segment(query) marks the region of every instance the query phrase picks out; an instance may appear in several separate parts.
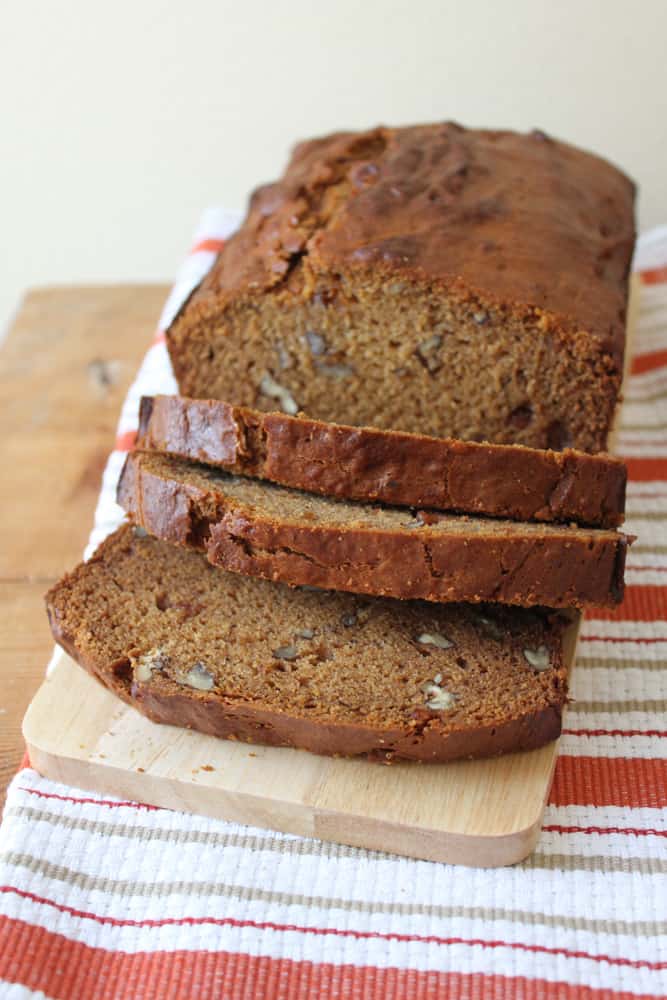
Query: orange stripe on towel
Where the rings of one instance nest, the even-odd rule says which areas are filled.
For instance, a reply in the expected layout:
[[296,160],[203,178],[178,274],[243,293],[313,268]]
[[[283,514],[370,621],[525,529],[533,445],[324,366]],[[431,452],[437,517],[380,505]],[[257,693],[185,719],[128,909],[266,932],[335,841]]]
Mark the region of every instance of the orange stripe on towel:
[[664,808],[667,804],[667,760],[651,758],[612,758],[562,755],[558,758],[549,803],[556,806],[584,805],[641,808]]
[[656,268],[643,270],[639,272],[641,280],[643,284],[651,285],[667,283],[667,266],[664,266]]
[[136,440],[137,432],[136,430],[130,430],[117,435],[114,450],[122,452],[130,452],[134,446]]
[[667,365],[667,348],[661,350],[637,354],[633,359],[631,365],[631,373],[634,375],[640,375],[657,369]]
[[93,996],[98,1000],[133,1000],[137,997],[177,1000],[195,996],[200,1000],[296,1000],[356,997],[372,1000],[430,1000],[441,996],[453,1000],[535,1000],[652,1000],[652,995],[571,984],[566,982],[495,974],[444,972],[366,965],[340,964],[252,955],[238,952],[196,950],[124,952],[78,942],[22,920],[0,917],[0,977],[59,1000]]
[[193,246],[190,253],[195,253],[204,251],[218,253],[221,251],[225,244],[225,240],[218,238],[208,238],[200,241]]

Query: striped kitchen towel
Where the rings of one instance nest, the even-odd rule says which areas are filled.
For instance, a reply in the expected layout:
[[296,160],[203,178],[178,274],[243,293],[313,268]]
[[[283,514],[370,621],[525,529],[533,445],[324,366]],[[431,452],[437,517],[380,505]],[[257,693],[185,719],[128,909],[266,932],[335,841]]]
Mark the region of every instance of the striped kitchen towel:
[[[463,1000],[616,1000],[667,995],[667,732],[664,721],[667,668],[667,226],[642,238],[636,262],[641,279],[641,312],[618,444],[630,467],[628,530],[639,536],[629,555],[627,599],[621,609],[586,619],[573,684],[573,695],[541,838],[534,854],[520,865],[500,870],[462,869],[284,835],[114,799],[57,785],[25,767],[12,782],[0,835],[0,995],[4,997],[107,998],[226,998],[425,1000],[447,997]],[[121,521],[113,490],[124,455],[134,439],[140,394],[175,390],[162,332],[179,304],[206,271],[237,218],[212,210],[205,217],[194,247],[170,297],[157,334],[123,408],[116,447],[105,473],[90,548]]]

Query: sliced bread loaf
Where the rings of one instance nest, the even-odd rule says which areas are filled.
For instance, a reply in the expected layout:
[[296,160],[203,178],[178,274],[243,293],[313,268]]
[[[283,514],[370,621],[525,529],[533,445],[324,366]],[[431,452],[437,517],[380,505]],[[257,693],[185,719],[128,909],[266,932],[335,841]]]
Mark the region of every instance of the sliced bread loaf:
[[612,527],[622,524],[625,498],[626,470],[622,461],[606,454],[594,456],[571,450],[559,452],[533,449],[518,445],[493,445],[333,424],[277,412],[267,413],[212,400],[195,400],[177,396],[144,397],[141,402],[138,448],[158,451],[314,493],[348,499],[476,513],[517,520],[558,521]]
[[558,737],[568,682],[561,649],[563,619],[547,611],[402,602],[293,589],[228,573],[211,566],[200,553],[180,550],[125,524],[101,545],[94,557],[63,578],[47,595],[47,607],[54,639],[98,680],[154,721],[192,728],[220,737],[306,749],[324,754],[361,755],[384,761],[395,759],[439,761],[534,748]]
[[211,562],[240,573],[288,583],[402,598],[420,598],[432,601],[491,601],[528,606],[543,604],[552,607],[616,604],[622,599],[626,536],[613,531],[418,512],[324,498],[155,453],[137,451],[128,456],[119,482],[118,500],[134,521],[159,538],[205,551]]
[[167,343],[181,394],[216,399],[269,411],[279,408],[321,420],[452,438],[599,452],[606,446],[622,375],[629,268],[634,244],[633,183],[609,162],[544,135],[468,129],[450,123],[332,134],[297,146],[283,178],[254,192],[245,220],[167,332]]

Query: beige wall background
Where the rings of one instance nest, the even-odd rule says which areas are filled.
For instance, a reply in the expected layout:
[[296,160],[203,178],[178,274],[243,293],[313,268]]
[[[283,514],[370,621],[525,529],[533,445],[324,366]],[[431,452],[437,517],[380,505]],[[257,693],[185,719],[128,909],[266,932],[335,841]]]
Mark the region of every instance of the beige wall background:
[[294,139],[338,128],[454,118],[468,125],[542,129],[607,156],[628,171],[640,184],[639,218],[642,229],[667,220],[667,2],[661,0],[416,0],[396,3],[389,0],[272,0],[117,0],[109,4],[93,0],[25,1],[4,5],[0,31],[0,276],[0,329],[29,284],[169,280],[187,246],[200,211],[209,203],[242,206],[251,187],[279,173]]

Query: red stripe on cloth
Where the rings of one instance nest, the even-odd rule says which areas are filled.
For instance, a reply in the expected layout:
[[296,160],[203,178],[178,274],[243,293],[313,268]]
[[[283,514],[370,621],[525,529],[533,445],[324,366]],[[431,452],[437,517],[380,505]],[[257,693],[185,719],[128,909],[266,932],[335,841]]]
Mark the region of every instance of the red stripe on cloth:
[[622,456],[627,467],[629,480],[636,481],[646,482],[654,480],[663,480],[667,479],[667,458],[663,457],[651,458],[642,457]]
[[131,801],[112,801],[101,799],[61,795],[54,793],[49,793],[39,790],[30,788],[23,786],[19,786],[19,790],[41,798],[52,799],[80,804],[92,804],[109,807],[129,807],[140,810],[157,811],[162,811],[159,807],[152,805]]
[[664,584],[638,584],[626,585],[623,603],[615,608],[596,608],[593,614],[595,619],[610,621],[638,621],[647,622],[667,618],[667,578]]
[[547,824],[542,827],[543,832],[556,832],[566,834],[576,833],[577,834],[583,833],[589,835],[606,835],[613,834],[633,836],[652,836],[667,837],[667,830],[662,831],[652,828],[629,828],[588,826],[586,827],[574,825]]
[[195,253],[204,251],[218,253],[221,251],[225,244],[225,240],[218,238],[206,238],[196,243],[191,249],[190,253]]
[[211,916],[136,920],[129,918],[118,918],[80,910],[14,886],[0,885],[0,894],[10,894],[53,909],[78,919],[89,920],[99,924],[117,927],[127,927],[158,928],[166,926],[192,926],[211,925],[219,927],[245,928],[326,937],[352,938],[356,940],[373,940],[433,944],[444,946],[461,945],[493,950],[503,948],[535,954],[543,954],[583,960],[615,966],[650,969],[656,971],[667,969],[667,961],[653,962],[625,957],[521,942],[478,938],[448,937],[390,932],[369,931],[352,928],[321,927],[226,917]]
[[659,284],[667,282],[667,266],[661,266],[661,267],[643,270],[639,272],[641,280],[643,284],[652,285]]
[[601,736],[627,737],[642,736],[649,736],[661,738],[667,737],[667,731],[653,730],[635,730],[613,729],[562,729],[563,734],[573,735],[590,736],[594,737]]
[[667,642],[667,635],[663,636],[640,637],[632,636],[607,636],[590,633],[585,633],[581,635],[581,639],[587,641],[596,641],[605,642],[611,644],[636,643],[642,645],[650,645],[658,643]]
[[631,366],[631,374],[636,375],[652,371],[667,365],[667,349],[661,349],[661,350],[634,355]]
[[114,450],[122,452],[130,452],[134,446],[136,440],[137,432],[136,430],[130,430],[117,435]]
[[659,351],[650,351],[645,354],[635,354],[630,367],[630,375],[644,375],[648,372],[653,372],[657,368],[661,368],[667,364],[667,347]]
[[206,1000],[341,1000],[348,997],[363,1000],[486,1000],[600,1000],[655,1000],[655,996],[532,978],[492,974],[427,971],[276,958],[224,951],[122,952],[88,945],[23,921],[0,917],[0,978],[40,991],[57,1000],[71,1000],[76,997],[93,997],[97,1000],[133,1000],[140,996],[146,1000],[181,1000],[188,997]]
[[667,760],[651,758],[613,758],[561,755],[557,760],[554,779],[549,798],[549,804],[557,806],[582,805],[640,808],[664,808],[667,804]]
[[164,330],[158,329],[155,334],[153,338],[152,344],[154,345],[159,344],[165,342],[166,338],[166,334]]

